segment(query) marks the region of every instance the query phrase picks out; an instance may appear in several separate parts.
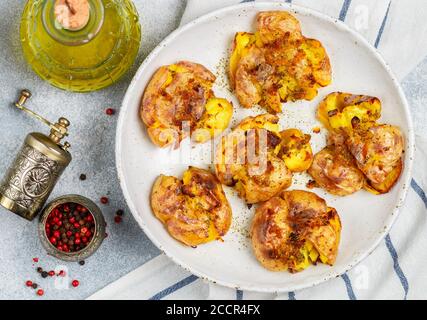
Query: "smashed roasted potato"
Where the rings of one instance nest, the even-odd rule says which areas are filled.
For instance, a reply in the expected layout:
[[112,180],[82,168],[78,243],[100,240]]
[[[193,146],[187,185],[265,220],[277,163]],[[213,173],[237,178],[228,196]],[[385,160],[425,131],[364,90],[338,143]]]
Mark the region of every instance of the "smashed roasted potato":
[[266,268],[273,271],[280,271],[287,270],[291,272],[296,272],[304,270],[309,266],[318,262],[333,265],[336,259],[340,240],[341,224],[338,214],[334,208],[328,207],[323,199],[311,192],[299,190],[283,191],[283,192],[260,205],[257,209],[251,227],[252,246],[256,257],[261,264]]
[[182,180],[172,176],[168,176],[160,175],[155,182],[152,189],[151,198],[151,206],[155,215],[165,226],[172,237],[189,246],[195,246],[215,240],[218,240],[226,234],[230,227],[232,218],[232,212],[228,201],[223,191],[222,186],[214,174],[206,170],[192,167],[184,172]]
[[368,191],[372,188],[379,193],[387,193],[395,183],[399,177],[403,166],[402,156],[404,148],[404,140],[401,131],[395,126],[384,124],[374,124],[368,128],[356,128],[348,138],[346,142],[349,150],[354,157],[359,168],[365,175],[369,184]]
[[271,113],[281,112],[281,103],[286,101],[311,100],[317,95],[318,88],[329,85],[331,81],[331,67],[327,53],[319,41],[307,38],[302,35],[299,21],[287,11],[267,11],[258,13],[257,18],[257,29],[256,33],[240,32],[236,33],[233,43],[229,64],[229,77],[231,85],[242,107],[249,108],[258,104]]
[[292,175],[290,171],[283,160],[277,156],[276,149],[281,143],[277,116],[269,114],[264,114],[258,116],[245,118],[231,133],[223,137],[217,148],[215,162],[216,174],[220,182],[228,186],[233,186],[238,192],[240,197],[244,199],[248,203],[254,203],[265,201],[291,185]]
[[328,130],[334,132],[339,132],[343,131],[349,133],[352,131],[354,126],[366,123],[374,122],[380,118],[381,114],[381,103],[379,99],[371,96],[355,95],[348,93],[334,92],[327,95],[318,106],[317,113],[317,117]]
[[[364,188],[372,193],[377,194],[388,192],[398,179],[402,171],[403,161],[404,140],[400,129],[394,126],[386,124],[378,124],[377,120],[381,117],[381,103],[379,99],[371,96],[355,95],[349,93],[333,92],[324,98],[318,107],[317,114],[318,118],[328,130],[331,137],[340,137],[340,147],[336,149],[329,146],[316,155],[312,166],[308,171],[320,186],[332,193],[342,195],[348,194],[358,190],[351,188],[343,192],[331,185],[327,179],[341,171],[350,174],[340,181],[347,185],[352,179],[355,183],[353,187],[359,188],[360,184],[359,174],[356,174],[355,165],[365,177]],[[333,166],[327,166],[327,161],[333,159],[338,162]],[[332,170],[339,167],[339,171]]]
[[220,133],[228,127],[233,111],[232,103],[224,99],[215,97],[212,88],[216,77],[202,65],[186,61],[182,61],[175,64],[160,67],[150,81],[146,88],[141,102],[140,115],[147,128],[148,135],[154,144],[160,147],[172,145],[178,147],[180,142],[191,134],[195,142],[203,143]]
[[282,190],[288,188],[292,181],[292,172],[305,171],[310,165],[313,157],[310,144],[310,136],[303,133],[297,129],[290,129],[280,132],[277,115],[263,114],[255,117],[247,117],[229,134],[223,137],[217,149],[215,163],[217,177],[223,184],[234,187],[242,198],[248,203],[255,203],[268,200]]
[[317,186],[322,188],[332,194],[340,196],[345,196],[356,192],[363,188],[365,184],[365,178],[362,172],[359,170],[353,157],[349,152],[341,139],[335,139],[330,137],[327,146],[315,155],[312,165],[307,171],[309,175],[313,178]]

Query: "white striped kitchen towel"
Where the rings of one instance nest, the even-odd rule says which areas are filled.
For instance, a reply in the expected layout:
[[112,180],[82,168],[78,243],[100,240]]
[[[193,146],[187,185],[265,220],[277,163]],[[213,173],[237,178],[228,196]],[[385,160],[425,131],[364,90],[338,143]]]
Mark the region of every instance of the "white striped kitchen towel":
[[[427,274],[424,269],[427,261],[427,251],[424,246],[427,241],[427,200],[425,190],[427,190],[427,141],[424,137],[427,131],[424,126],[423,132],[416,132],[416,157],[411,185],[405,204],[401,209],[401,213],[390,233],[370,256],[346,274],[315,287],[278,295],[235,290],[212,284],[200,279],[179,267],[163,255],[154,259],[93,295],[89,299],[250,299],[427,299]],[[420,0],[285,0],[299,5],[306,6],[342,20],[360,33],[380,51],[401,81],[427,54],[427,24],[424,19],[427,15],[427,2]],[[181,22],[186,23],[199,16],[216,9],[248,0],[188,0],[187,7]]]

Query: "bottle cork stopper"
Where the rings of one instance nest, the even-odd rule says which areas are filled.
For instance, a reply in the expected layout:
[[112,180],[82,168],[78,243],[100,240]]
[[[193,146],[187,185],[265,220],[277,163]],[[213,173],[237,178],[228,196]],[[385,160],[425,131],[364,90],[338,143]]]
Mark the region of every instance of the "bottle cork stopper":
[[90,16],[90,6],[88,0],[56,0],[54,10],[55,17],[59,24],[65,29],[73,31],[77,31],[80,30],[86,26],[89,20]]

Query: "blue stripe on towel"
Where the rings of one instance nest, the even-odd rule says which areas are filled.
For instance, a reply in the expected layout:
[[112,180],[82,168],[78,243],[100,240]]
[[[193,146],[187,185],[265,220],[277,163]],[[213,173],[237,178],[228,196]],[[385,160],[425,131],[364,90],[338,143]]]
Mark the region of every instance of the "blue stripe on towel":
[[409,286],[408,281],[401,268],[400,267],[398,260],[398,256],[396,251],[391,241],[390,235],[387,235],[385,239],[386,245],[390,253],[393,260],[393,266],[395,271],[399,278],[405,293],[404,298],[406,300],[409,289]]
[[286,0],[287,3],[292,3],[292,0]]
[[378,33],[377,36],[374,46],[376,47],[374,48],[378,48],[379,42],[380,44],[381,37],[383,33],[388,16],[390,8],[391,2],[391,0],[388,5],[387,10],[384,17]]
[[[393,245],[389,233],[385,238],[385,242],[389,252],[393,260],[393,266],[396,273],[397,274],[402,285],[405,293],[404,298],[406,300],[409,288],[408,280],[407,279],[399,265],[397,253]],[[391,4],[390,0],[386,12],[379,30],[374,46],[378,48],[388,17]],[[411,180],[411,185],[414,189],[412,182]]]
[[288,292],[288,300],[296,300],[295,296],[295,292],[291,291],[292,292]]
[[243,291],[238,289],[236,289],[236,300],[243,300]]
[[186,286],[199,279],[198,278],[198,277],[194,275],[190,275],[189,277],[185,278],[184,279],[161,291],[155,295],[148,299],[151,300],[159,300]]
[[413,178],[411,181],[411,186],[413,189],[419,196],[424,203],[427,209],[427,199],[426,195],[424,191]]
[[252,2],[256,0],[243,0],[239,3],[243,3]]
[[339,20],[344,21],[351,3],[351,0],[344,0],[339,16]]
[[357,299],[353,290],[352,286],[351,281],[347,273],[345,273],[342,275],[341,276],[345,283],[347,291],[348,296],[350,300],[357,300]]

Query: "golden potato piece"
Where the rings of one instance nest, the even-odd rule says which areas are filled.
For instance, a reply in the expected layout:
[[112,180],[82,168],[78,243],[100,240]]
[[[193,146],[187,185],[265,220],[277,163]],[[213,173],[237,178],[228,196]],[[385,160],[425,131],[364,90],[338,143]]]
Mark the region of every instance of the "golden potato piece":
[[160,175],[154,183],[151,195],[151,206],[155,215],[165,226],[172,237],[189,246],[195,246],[215,240],[221,239],[227,232],[230,228],[232,217],[232,211],[221,185],[216,177],[209,171],[193,167],[184,172],[182,181],[175,177]]
[[402,170],[403,168],[403,162],[401,159],[386,176],[382,182],[378,184],[374,183],[373,182],[368,180],[364,187],[368,191],[374,194],[382,194],[386,193],[392,188],[399,178]]
[[303,99],[310,100],[316,96],[319,87],[327,86],[331,81],[331,68],[329,59],[325,50],[319,41],[306,38],[301,34],[300,26],[298,20],[289,13],[284,11],[268,11],[259,13],[257,17],[257,30],[255,34],[243,32],[237,32],[233,42],[229,65],[229,76],[231,84],[240,103],[243,107],[248,108],[258,104],[263,107],[269,112],[274,113],[281,112],[281,102],[294,101]]
[[384,124],[374,124],[367,129],[363,127],[355,129],[349,136],[346,142],[349,150],[354,157],[359,168],[365,175],[368,179],[369,185],[381,193],[387,192],[395,183],[400,175],[402,167],[402,156],[404,148],[404,140],[400,129],[395,126]]
[[281,132],[281,136],[282,140],[281,144],[281,148],[279,152],[279,156],[284,160],[287,167],[293,172],[302,172],[306,170],[310,167],[313,160],[313,155],[310,143],[311,136],[297,129],[288,129]]
[[318,88],[329,85],[332,81],[330,61],[324,48],[318,40],[305,38],[301,41],[297,41],[293,44],[283,43],[281,47],[275,47],[266,51],[266,57],[267,63],[275,64],[280,86],[278,90],[281,101],[311,100],[317,96]]
[[264,44],[273,44],[277,42],[302,40],[304,38],[301,32],[300,22],[292,15],[285,11],[266,11],[258,13],[257,18],[257,30],[259,34],[260,41]]
[[256,39],[254,33],[241,32],[237,32],[234,38],[232,48],[232,52],[230,56],[229,66],[228,72],[231,86],[234,90],[235,84],[235,76],[239,62],[242,57],[247,55],[248,50],[254,43]]
[[317,117],[328,130],[338,132],[342,130],[346,132],[351,132],[354,126],[364,123],[374,122],[379,119],[381,112],[381,103],[379,99],[375,97],[362,95],[355,95],[348,93],[334,92],[327,95],[318,106]]
[[[377,194],[388,192],[400,176],[403,165],[402,157],[404,145],[404,140],[400,129],[392,125],[380,124],[376,122],[381,116],[381,101],[376,97],[337,92],[333,92],[325,97],[318,107],[317,116],[331,134],[330,137],[339,138],[339,149],[328,147],[323,150],[316,156],[313,164],[309,171],[317,183],[331,193],[341,195],[345,195],[358,190],[360,186],[360,180],[354,167],[354,163],[365,177],[364,188],[372,193]],[[345,179],[340,180],[340,185],[336,185],[336,178],[345,175]],[[345,186],[346,191],[335,188]],[[354,179],[353,188],[348,184]],[[332,176],[336,176],[333,181],[329,181]]]
[[291,272],[296,272],[304,270],[310,265],[318,262],[333,265],[336,259],[340,240],[341,224],[339,217],[335,209],[327,206],[325,201],[314,193],[300,190],[284,191],[283,192],[260,205],[257,209],[251,227],[252,246],[256,257],[261,264],[266,268],[273,271],[280,271],[287,270]]
[[235,82],[235,94],[241,105],[246,108],[249,108],[259,103],[263,97],[263,90],[261,81],[266,81],[266,78],[270,76],[268,72],[263,72],[269,68],[265,62],[265,58],[260,48],[252,46],[246,50],[246,54],[239,60],[234,78]]
[[215,161],[216,174],[220,182],[228,186],[234,186],[238,192],[240,197],[244,199],[248,203],[255,203],[267,200],[291,185],[292,175],[285,163],[277,154],[277,148],[280,148],[281,138],[279,133],[278,120],[277,116],[269,114],[265,114],[254,117],[247,117],[229,134],[223,137],[220,143],[217,147]]
[[316,185],[335,195],[343,196],[351,194],[358,191],[363,188],[365,181],[363,173],[358,169],[352,156],[344,149],[338,149],[334,146],[327,146],[315,155],[312,165],[307,171],[315,181]]
[[199,135],[193,139],[197,142],[204,142],[227,128],[233,112],[232,104],[226,100],[215,97],[211,88],[215,80],[215,76],[203,66],[192,62],[182,61],[175,64],[160,67],[150,81],[146,88],[141,103],[140,116],[147,128],[147,132],[153,143],[160,147],[164,147],[173,144],[176,148],[182,140],[197,130]]
[[233,112],[232,104],[225,99],[221,98],[212,98],[207,101],[205,108],[205,112],[194,130],[192,137],[194,142],[202,143],[207,141],[224,131],[228,126],[230,122]]

